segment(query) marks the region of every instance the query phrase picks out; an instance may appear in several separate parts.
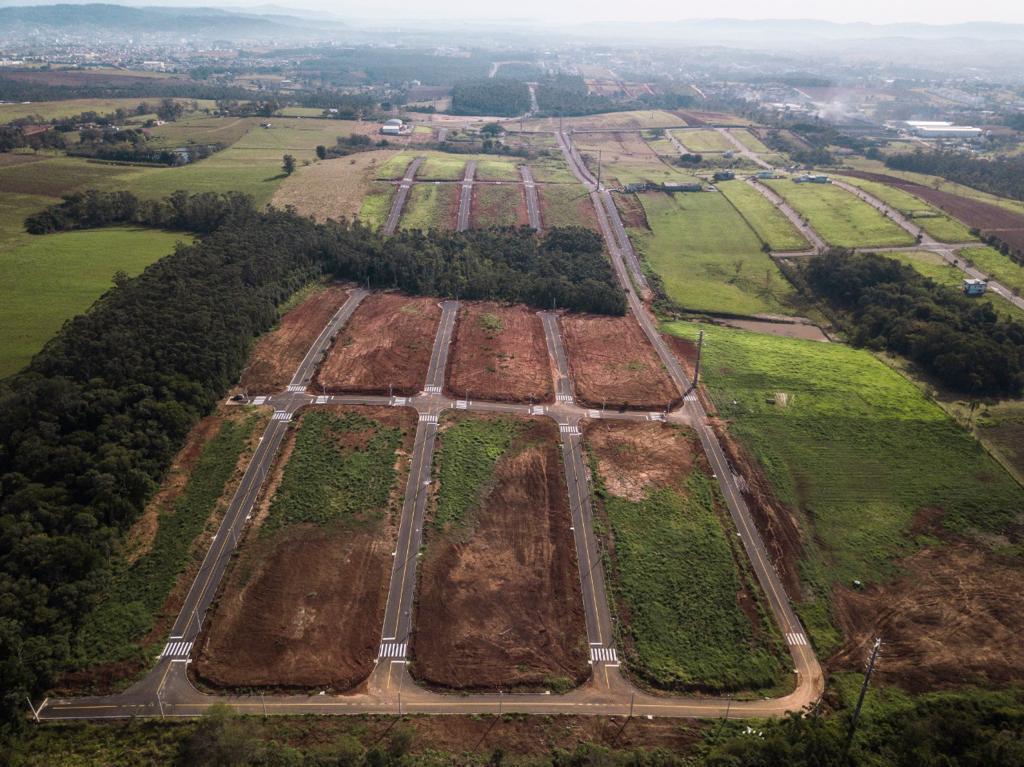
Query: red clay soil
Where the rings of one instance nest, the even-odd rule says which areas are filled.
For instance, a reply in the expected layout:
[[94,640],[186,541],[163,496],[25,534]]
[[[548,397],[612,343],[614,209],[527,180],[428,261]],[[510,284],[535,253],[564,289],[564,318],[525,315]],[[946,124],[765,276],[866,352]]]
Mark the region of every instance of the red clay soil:
[[394,394],[406,396],[420,391],[424,385],[441,310],[435,298],[414,298],[395,293],[387,293],[368,296],[356,310],[345,329],[340,332],[314,380],[314,386],[335,393],[387,394],[392,384]]
[[495,401],[524,402],[551,402],[554,396],[551,370],[542,323],[534,311],[522,306],[505,306],[490,302],[462,304],[450,353],[446,382],[449,392],[454,396]]
[[635,194],[618,194],[613,198],[626,227],[646,230],[650,231],[650,228],[644,208]]
[[465,528],[447,530],[429,529],[420,578],[416,615],[417,629],[412,647],[414,675],[428,685],[453,689],[498,689],[547,687],[556,677],[579,685],[589,674],[584,616],[565,479],[555,423],[531,418],[495,467],[493,480]]
[[1004,558],[982,546],[961,539],[917,552],[901,562],[902,575],[890,582],[858,592],[840,586],[834,593],[834,613],[847,641],[828,663],[832,669],[861,672],[871,642],[875,636],[883,636],[882,659],[875,673],[884,680],[895,682],[912,691],[926,691],[966,685],[990,686],[1019,683],[1024,665],[1024,611],[1019,610],[1021,586],[1024,581],[1020,564],[1009,557]]
[[257,342],[239,383],[250,395],[275,393],[284,389],[289,383],[309,349],[329,321],[348,297],[348,290],[338,285],[332,285],[313,293],[297,306],[283,316],[277,328],[262,336]]
[[[483,183],[475,183],[472,190],[472,202],[470,218],[470,229],[509,226],[529,226],[529,220],[525,197],[521,185],[514,183],[493,184]],[[514,217],[509,217],[509,206],[505,206],[505,198],[515,195],[516,203]]]
[[[328,688],[337,691],[351,690],[367,678],[373,669],[386,602],[388,582],[397,527],[396,515],[390,514],[374,524],[334,526],[292,525],[267,538],[252,530],[227,575],[213,610],[197,643],[200,649],[192,670],[204,682],[220,688],[250,687],[282,689]],[[407,409],[350,408],[372,419],[405,430],[395,495],[404,487],[416,416]],[[289,435],[270,485],[276,487],[294,442],[294,430]],[[268,502],[265,498],[257,517],[265,515]]]
[[1008,244],[1012,249],[1024,251],[1024,214],[1016,214],[997,205],[936,189],[911,181],[889,175],[859,171],[845,171],[847,175],[887,184],[912,194],[939,208],[948,214],[960,220],[969,227],[980,229],[985,234],[991,233]]
[[578,400],[592,407],[606,406],[610,408],[652,410],[678,404],[681,396],[664,370],[660,360],[635,320],[631,316],[615,317],[584,315],[566,315],[561,318],[561,325]]

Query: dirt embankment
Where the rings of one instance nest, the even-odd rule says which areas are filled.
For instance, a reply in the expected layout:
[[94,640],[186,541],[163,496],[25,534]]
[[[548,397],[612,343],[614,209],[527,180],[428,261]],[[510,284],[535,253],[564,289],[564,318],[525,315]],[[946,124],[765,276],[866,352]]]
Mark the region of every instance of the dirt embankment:
[[617,194],[614,199],[619,212],[625,226],[629,228],[643,229],[649,231],[650,227],[643,206],[635,194]]
[[[200,648],[193,670],[202,681],[221,688],[251,687],[275,689],[329,688],[335,691],[351,690],[367,678],[372,671],[382,624],[398,518],[390,509],[383,519],[366,518],[365,524],[291,525],[268,537],[259,535],[258,525],[250,530],[238,556],[228,571],[212,612],[196,645]],[[392,493],[395,499],[404,486],[415,427],[415,413],[405,409],[347,408],[388,426],[400,426],[406,434],[398,456],[399,470]],[[288,435],[281,455],[287,459],[294,444],[295,430]],[[270,501],[265,497],[257,514],[257,523],[264,518]],[[283,467],[274,467],[278,480]]]
[[436,299],[409,297],[395,293],[371,295],[362,302],[345,328],[339,334],[314,380],[314,386],[335,393],[388,394],[390,385],[395,395],[411,395],[423,389],[441,310]]
[[460,310],[449,360],[447,387],[453,396],[496,401],[525,402],[549,402],[553,400],[553,383],[542,323],[535,311],[522,306],[504,306],[492,302],[464,303]]
[[302,302],[283,316],[277,328],[264,335],[258,340],[240,380],[240,385],[250,395],[278,393],[287,386],[311,346],[329,321],[348,297],[348,289],[338,285],[330,285],[312,293]]
[[853,170],[844,172],[848,175],[889,185],[898,188],[922,199],[965,223],[969,227],[980,229],[984,233],[994,234],[1015,250],[1024,250],[1024,215],[1016,214],[997,205],[936,189],[901,178],[882,174]]
[[580,684],[589,674],[586,650],[586,632],[569,507],[556,426],[548,420],[531,420],[495,467],[492,484],[465,528],[448,531],[431,530],[421,572],[416,613],[416,632],[412,647],[415,677],[430,685],[458,689],[503,689],[548,686],[554,678]]
[[560,320],[578,399],[589,406],[647,410],[662,409],[680,403],[680,395],[665,371],[660,360],[633,317],[609,317],[585,315],[566,315]]
[[1019,609],[1021,586],[1024,582],[1020,562],[1005,558],[983,547],[964,540],[950,540],[946,545],[922,550],[900,562],[903,574],[894,580],[859,591],[838,586],[834,595],[834,613],[847,641],[828,663],[834,669],[860,671],[875,636],[884,639],[877,675],[913,691],[926,691],[966,685],[988,686],[1019,683],[1024,662],[1024,613]]

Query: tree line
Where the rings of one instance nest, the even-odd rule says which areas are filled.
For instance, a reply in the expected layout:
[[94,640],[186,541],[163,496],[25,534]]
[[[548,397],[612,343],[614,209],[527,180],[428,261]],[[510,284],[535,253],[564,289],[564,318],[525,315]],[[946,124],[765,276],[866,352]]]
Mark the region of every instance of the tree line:
[[911,267],[893,259],[874,254],[858,254],[834,250],[808,261],[801,273],[811,290],[839,312],[840,322],[853,344],[899,354],[913,361],[944,385],[958,392],[978,396],[1018,396],[1024,388],[1024,323],[1000,316],[989,302],[969,298],[922,275]]
[[453,86],[450,113],[461,115],[490,115],[510,117],[526,113],[530,107],[529,89],[523,82],[506,78],[495,77],[460,81]]
[[994,159],[982,159],[956,152],[926,152],[919,149],[911,153],[904,153],[888,156],[885,161],[886,166],[892,169],[934,175],[984,191],[1017,200],[1024,200],[1024,156],[1001,156]]

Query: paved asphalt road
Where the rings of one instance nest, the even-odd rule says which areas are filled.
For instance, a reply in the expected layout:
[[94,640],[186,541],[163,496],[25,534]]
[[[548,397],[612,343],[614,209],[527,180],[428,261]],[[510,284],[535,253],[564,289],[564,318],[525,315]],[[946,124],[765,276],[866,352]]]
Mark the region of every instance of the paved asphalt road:
[[734,135],[726,128],[715,128],[735,149],[736,152],[758,166],[771,171],[772,166],[764,160],[755,152],[747,147]]
[[470,218],[472,203],[472,194],[474,178],[476,167],[476,160],[471,160],[466,163],[464,171],[464,177],[461,183],[457,224],[458,231],[467,231],[470,226]]
[[519,168],[523,185],[527,207],[528,217],[530,227],[539,231],[541,227],[540,209],[537,188],[530,169],[527,165],[521,165]]
[[414,182],[415,175],[419,167],[425,159],[424,157],[417,157],[409,164],[396,192],[389,215],[383,230],[383,234],[389,235],[395,232],[409,192]]

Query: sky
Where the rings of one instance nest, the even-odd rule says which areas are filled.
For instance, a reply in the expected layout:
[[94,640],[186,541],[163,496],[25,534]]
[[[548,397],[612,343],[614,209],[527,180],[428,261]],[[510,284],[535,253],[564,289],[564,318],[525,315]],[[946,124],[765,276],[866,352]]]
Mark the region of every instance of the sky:
[[878,23],[911,22],[937,24],[982,21],[1024,23],[1024,3],[1019,0],[887,0],[775,0],[770,4],[762,0],[733,0],[724,4],[670,0],[521,0],[493,3],[476,0],[355,0],[264,0],[280,6],[328,10],[340,16],[405,18],[424,17],[440,19],[491,18],[518,18],[560,22],[585,20],[598,21],[673,21],[697,18],[782,19],[816,19],[840,22],[865,22]]

